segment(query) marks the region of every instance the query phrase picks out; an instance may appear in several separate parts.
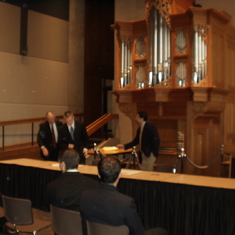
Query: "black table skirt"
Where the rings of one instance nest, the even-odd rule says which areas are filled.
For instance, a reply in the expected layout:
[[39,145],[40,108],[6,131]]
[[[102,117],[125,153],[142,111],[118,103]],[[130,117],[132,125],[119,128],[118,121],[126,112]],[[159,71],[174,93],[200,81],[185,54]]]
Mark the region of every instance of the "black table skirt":
[[[128,179],[121,179],[118,186],[119,191],[134,198],[136,202],[138,211],[142,221],[146,229],[160,226],[168,230],[170,235],[235,235],[235,190],[194,186],[188,185]],[[33,207],[48,211],[48,206],[46,188],[48,183],[60,176],[62,172],[30,167],[16,165],[0,164],[0,192],[5,195],[30,199]],[[86,175],[94,179],[98,181],[98,177],[93,175]]]

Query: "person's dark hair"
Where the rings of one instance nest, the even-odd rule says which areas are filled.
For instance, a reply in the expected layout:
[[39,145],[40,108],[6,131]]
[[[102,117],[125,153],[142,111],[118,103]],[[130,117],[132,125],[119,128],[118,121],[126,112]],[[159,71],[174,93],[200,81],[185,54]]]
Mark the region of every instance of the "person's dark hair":
[[64,117],[67,118],[68,118],[72,115],[74,114],[70,111],[66,111],[65,113],[64,111]]
[[121,170],[121,163],[119,159],[113,156],[106,156],[108,157],[104,157],[99,161],[98,166],[98,172],[101,178],[101,181],[104,183],[114,183],[118,177]]
[[65,150],[58,158],[59,162],[64,162],[66,165],[66,170],[70,169],[74,169],[78,168],[79,162],[79,155],[77,151],[73,149],[69,149]]
[[144,119],[144,121],[147,121],[148,117],[148,114],[144,111],[139,111],[138,113],[139,117]]

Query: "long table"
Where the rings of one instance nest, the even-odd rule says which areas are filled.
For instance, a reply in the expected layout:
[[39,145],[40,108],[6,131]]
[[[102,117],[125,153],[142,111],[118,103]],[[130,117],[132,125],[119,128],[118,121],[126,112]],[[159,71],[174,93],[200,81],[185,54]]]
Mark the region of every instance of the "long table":
[[[235,179],[211,177],[197,176],[181,174],[165,173],[122,169],[122,178],[119,183],[118,188],[119,191],[134,198],[136,202],[138,211],[145,228],[150,228],[158,226],[166,228],[170,235],[188,235],[193,234],[197,235],[209,234],[207,235],[235,234]],[[27,198],[31,200],[34,207],[45,210],[48,210],[46,190],[47,184],[61,175],[57,162],[53,162],[27,159],[16,159],[12,160],[0,161],[0,193],[16,197]],[[95,166],[80,165],[78,171],[98,181],[97,170]]]

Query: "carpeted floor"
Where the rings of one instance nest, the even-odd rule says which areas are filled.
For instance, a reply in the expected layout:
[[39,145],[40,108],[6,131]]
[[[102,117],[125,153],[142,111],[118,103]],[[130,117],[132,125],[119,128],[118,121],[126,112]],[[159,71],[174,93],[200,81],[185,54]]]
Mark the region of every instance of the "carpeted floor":
[[[46,221],[50,221],[50,214],[49,212],[45,212],[37,209],[33,209],[33,214],[35,218],[40,218],[42,220]],[[51,227],[51,226],[49,227],[44,229],[37,233],[39,235],[54,235],[54,233]],[[4,208],[0,207],[0,218],[4,216],[3,209]],[[26,233],[20,233],[20,235],[27,235],[25,234],[29,235]],[[0,230],[0,235],[4,233],[2,233],[1,234],[2,230],[1,232]],[[11,233],[7,233],[5,234],[9,234]]]

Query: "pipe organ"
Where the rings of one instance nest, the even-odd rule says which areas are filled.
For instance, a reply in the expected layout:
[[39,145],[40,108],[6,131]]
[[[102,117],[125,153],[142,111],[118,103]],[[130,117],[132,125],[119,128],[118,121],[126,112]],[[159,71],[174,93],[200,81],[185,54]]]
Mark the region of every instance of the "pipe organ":
[[123,36],[122,38],[121,36],[121,65],[120,70],[121,68],[120,75],[120,88],[122,88],[129,84],[131,84],[132,80],[132,54],[130,49],[131,47],[131,40],[127,37]]
[[166,81],[170,78],[171,74],[170,75],[171,69],[171,52],[170,33],[170,29],[167,23],[167,19],[159,12],[159,10],[154,7],[152,7],[149,13],[149,18],[147,19],[148,31],[148,40],[149,38],[148,45],[148,66],[149,70],[148,85],[151,87],[159,84],[165,86],[167,85]]
[[[186,152],[190,159],[200,165],[210,161],[223,144],[235,147],[235,119],[230,117],[235,111],[235,69],[231,61],[235,61],[235,30],[231,23],[231,17],[225,12],[211,8],[193,7],[193,0],[145,0],[146,9],[146,19],[134,21],[116,21],[113,26],[116,31],[116,61],[115,90],[112,92],[116,95],[120,110],[132,119],[133,135],[137,127],[134,118],[137,111],[144,110],[148,112],[151,121],[156,124],[160,134],[161,142],[161,148],[167,150],[177,147],[177,136],[179,132],[184,134]],[[220,171],[220,162],[215,167],[206,171],[196,170],[186,166],[186,173],[213,175],[218,175]]]
[[194,86],[195,85],[200,83],[200,81],[206,78],[207,66],[206,62],[207,60],[207,48],[206,43],[207,27],[200,27],[199,25],[195,25],[194,29],[193,48],[193,56],[192,60],[193,64],[193,75],[192,73],[193,79],[192,77]]

